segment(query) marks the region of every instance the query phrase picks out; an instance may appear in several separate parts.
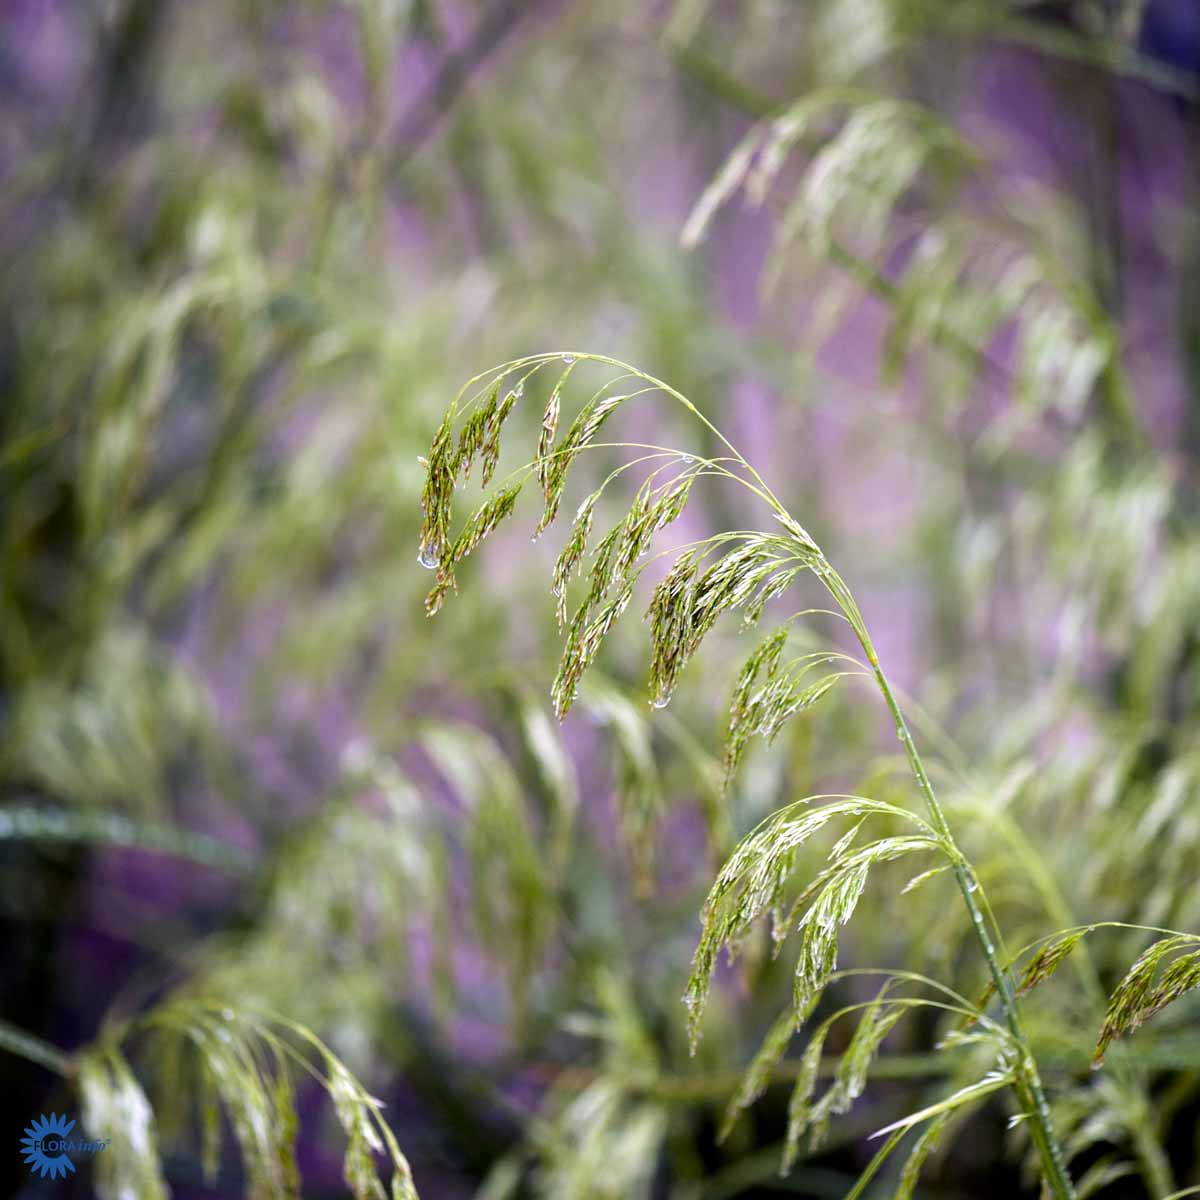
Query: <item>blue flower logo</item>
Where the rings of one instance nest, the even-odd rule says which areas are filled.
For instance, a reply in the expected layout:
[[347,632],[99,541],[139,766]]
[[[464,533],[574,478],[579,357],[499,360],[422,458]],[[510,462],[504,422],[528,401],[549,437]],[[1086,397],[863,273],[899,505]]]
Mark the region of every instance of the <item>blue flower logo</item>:
[[44,1178],[65,1178],[66,1174],[75,1172],[75,1167],[66,1152],[68,1145],[68,1136],[77,1122],[52,1113],[48,1118],[43,1114],[30,1126],[25,1129],[21,1144],[24,1161],[29,1164],[34,1172]]

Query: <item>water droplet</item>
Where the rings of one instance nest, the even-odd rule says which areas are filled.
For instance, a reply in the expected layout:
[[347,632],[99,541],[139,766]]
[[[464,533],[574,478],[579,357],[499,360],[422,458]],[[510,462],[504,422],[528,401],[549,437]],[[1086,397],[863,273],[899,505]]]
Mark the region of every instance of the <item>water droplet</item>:
[[977,878],[972,874],[967,877],[967,891],[973,893],[977,891],[979,886]]
[[519,399],[523,396],[525,384],[524,385],[524,380],[519,380],[513,390],[513,396]]
[[417,455],[417,463],[424,469],[428,469],[430,464],[428,459],[422,455]]
[[564,354],[562,357],[562,361],[568,365],[572,364],[575,360],[575,356],[572,354]]
[[681,453],[680,458],[682,463],[686,465],[690,465],[696,462],[695,457],[689,453]]
[[417,561],[423,568],[431,570],[435,569],[439,566],[440,558],[436,548],[430,545],[423,545],[418,555]]
[[670,702],[671,696],[668,694],[661,696],[652,698],[650,702],[652,707],[656,709],[663,709],[667,707]]

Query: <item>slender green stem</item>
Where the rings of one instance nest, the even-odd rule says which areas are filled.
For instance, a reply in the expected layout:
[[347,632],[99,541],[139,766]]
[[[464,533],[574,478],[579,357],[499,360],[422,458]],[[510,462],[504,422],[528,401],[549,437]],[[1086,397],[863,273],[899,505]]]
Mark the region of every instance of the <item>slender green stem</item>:
[[58,1048],[4,1021],[0,1021],[0,1048],[40,1065],[57,1074],[68,1077],[72,1074],[70,1057]]
[[1042,1160],[1047,1180],[1057,1200],[1072,1200],[1075,1195],[1053,1127],[1039,1072],[1024,1032],[1010,976],[1001,963],[986,926],[983,914],[974,894],[976,885],[957,845],[897,702],[869,642],[864,647],[871,660],[880,689],[896,723],[897,733],[934,822],[952,850],[954,874],[998,995],[1005,1020],[1022,1053],[1021,1074],[1029,1093],[1031,1132]]
[[[1010,975],[1003,966],[975,893],[977,885],[958,846],[895,696],[881,666],[868,631],[851,591],[821,554],[813,569],[848,619],[866,655],[881,694],[895,722],[897,735],[937,831],[947,850],[960,891],[997,992],[1005,1021],[1019,1050],[1018,1091],[1029,1113],[1031,1134],[1041,1158],[1046,1181],[1055,1200],[1075,1200],[1075,1193],[1054,1128],[1038,1070],[1022,1025]],[[689,399],[665,383],[642,372],[643,377],[674,397],[713,432],[752,476],[751,490],[756,491],[782,519],[791,516],[755,469]],[[628,365],[602,355],[590,355],[591,360],[629,370]]]
[[[1146,1178],[1155,1195],[1165,1196],[1175,1191],[1175,1183],[1169,1161],[1156,1131],[1146,1090],[1126,1063],[1114,1064],[1113,1072],[1126,1106],[1126,1124]],[[1103,923],[1080,927],[1076,925],[1070,906],[1042,857],[1011,816],[980,803],[972,807],[1009,842],[1042,897],[1044,906],[1052,919],[1064,927],[1092,929],[1102,927]],[[1103,1011],[1108,1000],[1085,938],[1073,960],[1082,986],[1092,1002]],[[1173,931],[1157,930],[1170,936]]]
[[[1002,965],[975,894],[976,886],[965,858],[958,847],[895,696],[881,667],[874,647],[855,606],[848,615],[870,664],[880,691],[895,723],[896,732],[935,827],[945,841],[959,889],[994,983],[1005,1021],[1019,1049],[1022,1060],[1018,1067],[1021,1092],[1029,1110],[1030,1130],[1041,1159],[1046,1180],[1056,1200],[1074,1200],[1075,1194],[1056,1135],[1038,1070],[1022,1025],[1010,975]],[[821,578],[838,603],[853,602],[841,580],[833,572]]]

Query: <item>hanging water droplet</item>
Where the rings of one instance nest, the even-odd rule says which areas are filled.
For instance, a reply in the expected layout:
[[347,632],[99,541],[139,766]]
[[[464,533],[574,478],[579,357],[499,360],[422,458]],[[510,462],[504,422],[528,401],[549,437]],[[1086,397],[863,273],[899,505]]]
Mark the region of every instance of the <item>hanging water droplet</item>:
[[426,569],[432,570],[437,568],[440,562],[440,558],[436,549],[430,545],[423,545],[419,552],[417,560],[420,566]]
[[572,354],[564,354],[562,357],[562,361],[568,365],[572,364],[575,360],[575,356]]
[[652,698],[650,702],[652,707],[656,709],[663,709],[667,707],[670,702],[671,696],[667,694],[661,696]]
[[513,395],[518,399],[522,397],[524,392],[524,379],[518,381],[513,390]]
[[681,453],[680,459],[683,464],[688,465],[695,463],[696,459],[691,453]]

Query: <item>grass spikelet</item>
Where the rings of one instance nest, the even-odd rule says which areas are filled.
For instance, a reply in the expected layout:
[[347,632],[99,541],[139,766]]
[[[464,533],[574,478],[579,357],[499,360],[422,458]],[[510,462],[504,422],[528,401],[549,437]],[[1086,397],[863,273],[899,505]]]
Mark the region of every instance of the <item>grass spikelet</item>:
[[487,487],[493,476],[499,460],[500,450],[499,437],[501,427],[513,409],[523,390],[523,384],[517,384],[506,392],[504,399],[492,407],[491,416],[486,428],[481,451],[481,478],[483,487]]
[[935,1147],[950,1118],[950,1113],[946,1112],[933,1119],[920,1134],[910,1151],[900,1177],[892,1200],[912,1200],[922,1170],[929,1155]]
[[828,1034],[833,1025],[853,1009],[843,1009],[828,1017],[813,1033],[804,1053],[788,1107],[788,1124],[780,1171],[784,1175],[790,1171],[798,1154],[801,1139],[808,1132],[813,1149],[820,1145],[831,1116],[847,1112],[864,1089],[870,1065],[884,1039],[897,1022],[909,1011],[912,1003],[891,1001],[888,995],[895,981],[889,979],[865,1009],[849,1045],[839,1061],[833,1081],[818,1101],[813,1101],[820,1064]]
[[483,452],[488,442],[490,432],[497,413],[499,393],[501,382],[498,378],[490,393],[486,402],[476,407],[471,413],[460,432],[456,454],[456,476],[468,479],[474,458]]
[[593,525],[595,505],[599,495],[598,491],[590,494],[579,506],[567,540],[557,559],[553,570],[551,591],[555,598],[556,618],[561,633],[566,625],[566,593],[570,578],[582,560]]
[[941,874],[950,869],[949,864],[941,864],[919,873],[910,879],[901,890],[900,895],[906,895],[934,877]]
[[740,1114],[749,1107],[762,1095],[770,1081],[772,1073],[784,1055],[797,1029],[797,1022],[794,1012],[789,1009],[780,1015],[768,1031],[744,1075],[738,1090],[727,1106],[717,1137],[718,1142],[724,1141],[732,1130]]
[[451,568],[473,551],[499,524],[513,512],[520,490],[520,483],[500,491],[479,508],[471,517],[450,550],[448,564]]
[[448,543],[452,501],[455,479],[456,454],[454,450],[450,412],[434,434],[426,465],[426,479],[423,487],[421,501],[424,520],[421,529],[419,560],[424,566],[437,567]]
[[[729,719],[725,741],[723,787],[727,793],[753,736],[763,736],[770,744],[790,718],[816,704],[837,682],[844,672],[829,674],[810,684],[803,685],[804,677],[817,667],[837,660],[838,656],[818,653],[804,656],[783,667],[780,657],[789,632],[785,625],[768,636],[746,661],[735,685],[729,709]],[[756,687],[761,674],[762,686]]]
[[[560,720],[566,715],[577,696],[580,680],[597,655],[601,644],[632,598],[633,585],[631,580],[625,584],[614,598],[599,607],[594,618],[575,634],[573,625],[551,689],[552,698],[556,714]],[[581,610],[586,618],[591,609],[586,607]]]
[[1155,942],[1140,955],[1115,989],[1104,1019],[1093,1058],[1093,1066],[1103,1065],[1106,1050],[1114,1039],[1130,1034],[1161,1009],[1200,985],[1200,949],[1175,957],[1155,980],[1158,969],[1184,947],[1195,947],[1199,939],[1190,935],[1174,935]]
[[[233,1010],[217,999],[182,992],[152,1012],[144,1022],[167,1051],[174,1045],[190,1046],[197,1058],[195,1076],[200,1085],[195,1099],[201,1119],[203,1162],[210,1179],[220,1159],[221,1108],[226,1114],[242,1159],[248,1197],[291,1200],[302,1195],[295,1146],[299,1123],[290,1071],[299,1069],[322,1084],[348,1137],[344,1174],[354,1200],[387,1200],[388,1194],[379,1178],[374,1155],[384,1155],[391,1164],[393,1198],[417,1200],[411,1172],[391,1130],[379,1115],[380,1102],[370,1097],[344,1064],[305,1025],[256,1009]],[[121,1139],[142,1154],[148,1138],[128,1129],[128,1122]],[[116,1194],[158,1196],[148,1185]]]
[[454,586],[450,578],[438,580],[427,594],[424,603],[426,613],[430,616],[436,615],[443,605],[447,597]]
[[1091,930],[1085,928],[1073,931],[1055,938],[1043,944],[1024,969],[1017,990],[1017,995],[1022,997],[1052,975]]
[[194,1019],[190,1035],[205,1061],[205,1077],[211,1082],[227,1114],[245,1167],[250,1195],[269,1197],[293,1197],[299,1195],[294,1160],[294,1145],[284,1142],[285,1132],[295,1126],[294,1113],[281,1111],[277,1103],[283,1094],[275,1077],[260,1062],[249,1031],[218,1013],[207,1013]]
[[834,1082],[838,1095],[833,1111],[840,1113],[847,1111],[864,1090],[871,1063],[885,1037],[906,1012],[906,1007],[887,1005],[887,997],[892,984],[889,980],[863,1015],[849,1046],[842,1056]]
[[122,1200],[131,1195],[143,1200],[166,1200],[168,1192],[159,1157],[154,1116],[148,1100],[122,1055],[114,1047],[98,1047],[81,1054],[78,1063],[78,1082],[82,1097],[84,1125],[90,1137],[110,1140],[105,1150],[95,1158],[95,1187],[100,1200]]
[[[1051,938],[1042,944],[1023,970],[1015,991],[1016,997],[1023,997],[1056,972],[1058,968],[1071,954],[1084,937],[1093,931],[1093,926],[1071,930]],[[982,1012],[996,994],[995,980],[989,980],[980,993],[975,1003],[976,1011]],[[930,874],[946,868],[940,867],[913,879],[906,887],[905,892],[917,885]]]
[[[689,1030],[694,1049],[717,955],[722,946],[734,951],[756,919],[780,906],[797,850],[828,823],[838,817],[894,816],[917,825],[926,836],[883,839],[845,856],[817,876],[793,905],[793,912],[817,895],[798,927],[806,934],[796,972],[795,1010],[800,1018],[807,1015],[836,964],[836,926],[850,917],[872,864],[910,852],[941,848],[923,821],[908,811],[882,801],[850,797],[811,797],[785,808],[743,840],[720,871],[702,909],[703,924],[685,997],[689,1015]],[[812,800],[830,800],[817,807],[810,807]],[[778,931],[786,937],[790,920]]]
[[796,547],[783,539],[765,534],[737,535],[741,542],[702,569],[704,557],[731,539],[710,539],[704,546],[684,552],[653,593],[647,613],[652,635],[651,692],[659,701],[670,697],[685,666],[722,614],[745,605],[758,614],[768,598],[781,592],[802,568],[790,568],[796,557]]
[[788,628],[784,626],[775,630],[761,641],[742,666],[736,681],[729,709],[729,721],[726,734],[723,767],[723,790],[727,793],[743,757],[753,722],[750,709],[752,690],[761,672],[768,679],[773,677],[778,667],[780,657],[788,636]]
[[[573,703],[583,674],[594,661],[602,641],[630,601],[636,576],[635,566],[655,535],[679,517],[687,503],[693,481],[689,475],[655,488],[650,480],[640,489],[626,517],[603,537],[594,551],[589,590],[568,627],[562,659],[552,689],[556,712],[561,720]],[[566,578],[582,554],[591,520],[591,505],[583,510],[556,567],[553,585],[565,592]],[[564,597],[556,593],[560,614],[563,610]]]
[[838,942],[837,927],[849,921],[864,890],[871,866],[916,852],[941,850],[941,844],[929,836],[907,836],[880,839],[851,854],[847,854],[820,874],[801,895],[797,904],[801,904],[819,887],[817,898],[802,916],[798,927],[803,936],[794,976],[794,1003],[798,1011],[810,1011],[836,967]]
[[383,1152],[383,1144],[372,1122],[369,1110],[357,1086],[344,1068],[339,1063],[330,1069],[328,1088],[339,1122],[347,1138],[347,1149],[344,1161],[343,1178],[355,1200],[386,1200],[386,1194],[376,1172],[373,1155]]
[[799,1148],[800,1140],[810,1123],[813,1112],[812,1099],[814,1095],[825,1042],[835,1018],[826,1019],[812,1034],[804,1052],[795,1084],[789,1100],[787,1132],[780,1170],[780,1174],[787,1174],[794,1164]]
[[555,519],[569,470],[578,454],[592,439],[615,409],[629,397],[621,394],[603,395],[603,388],[583,408],[565,434],[562,442],[553,455],[546,469],[544,482],[545,508],[536,533],[541,532]]
[[[556,469],[552,455],[560,418],[563,389],[574,367],[572,362],[561,375],[551,391],[543,416],[537,449],[536,474],[546,500],[548,513],[557,508],[551,481],[559,474],[565,475],[565,467],[560,474]],[[550,522],[551,517],[544,517],[538,528],[539,532]]]
[[649,687],[652,696],[659,702],[671,696],[686,659],[685,637],[699,555],[697,549],[689,549],[682,552],[655,589],[645,616],[650,625],[652,650]]

